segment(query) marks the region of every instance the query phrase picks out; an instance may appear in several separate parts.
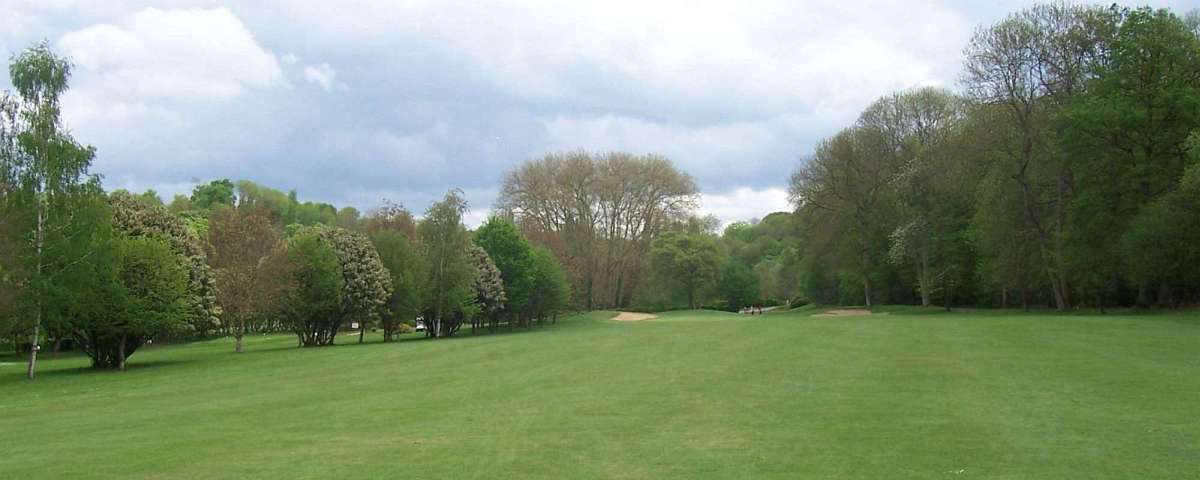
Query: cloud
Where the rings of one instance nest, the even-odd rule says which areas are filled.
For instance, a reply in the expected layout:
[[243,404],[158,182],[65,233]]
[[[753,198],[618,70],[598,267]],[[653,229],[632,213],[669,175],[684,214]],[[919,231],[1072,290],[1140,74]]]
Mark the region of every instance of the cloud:
[[787,168],[779,169],[778,165],[790,163],[799,148],[797,130],[803,128],[791,119],[778,118],[752,122],[735,122],[693,126],[677,123],[655,122],[637,118],[610,115],[590,116],[572,116],[560,115],[543,120],[548,146],[557,150],[583,149],[593,151],[615,150],[641,154],[661,154],[673,160],[677,166],[696,177],[703,187],[718,187],[735,183],[744,184],[773,173],[775,183],[786,177]]
[[264,50],[241,21],[228,8],[172,10],[148,8],[131,15],[118,25],[100,24],[64,34],[58,42],[59,48],[73,59],[79,70],[77,89],[90,90],[117,98],[144,101],[160,99],[180,101],[227,101],[249,90],[273,87],[284,83],[282,72],[274,55]]
[[328,93],[335,88],[344,89],[348,88],[344,83],[336,81],[337,71],[327,63],[322,63],[314,67],[313,65],[305,66],[303,72],[305,79],[311,83],[315,83]]
[[786,190],[779,188],[770,188],[757,190],[744,187],[721,193],[711,193],[702,195],[701,204],[699,210],[702,215],[714,215],[722,221],[722,225],[727,225],[735,221],[748,220],[756,218],[760,219],[773,212],[786,212],[792,210]]
[[[849,124],[869,102],[896,89],[920,85],[954,86],[961,63],[961,49],[973,30],[1031,2],[864,1],[837,2],[673,0],[649,2],[637,0],[495,0],[482,7],[475,2],[361,0],[349,3],[282,0],[235,2],[225,0],[0,0],[0,49],[11,51],[47,37],[77,65],[63,105],[65,117],[77,140],[99,147],[93,170],[104,175],[107,187],[182,189],[190,182],[227,177],[248,179],[283,189],[297,189],[303,198],[368,209],[386,196],[421,211],[451,187],[465,187],[473,208],[472,223],[485,217],[504,170],[548,152],[578,148],[664,154],[695,177],[706,195],[704,208],[728,222],[788,209],[783,189],[791,170],[818,140]],[[1175,11],[1184,11],[1189,0],[1175,0]]]

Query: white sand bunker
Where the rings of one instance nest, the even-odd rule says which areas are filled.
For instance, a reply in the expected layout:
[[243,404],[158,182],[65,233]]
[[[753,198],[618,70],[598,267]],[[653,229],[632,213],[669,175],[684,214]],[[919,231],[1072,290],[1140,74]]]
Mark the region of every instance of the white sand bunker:
[[613,320],[622,321],[637,321],[648,320],[657,318],[657,316],[652,314],[628,312],[621,312],[612,318]]
[[819,314],[814,314],[813,317],[835,317],[856,316],[871,315],[872,311],[865,309],[832,309]]

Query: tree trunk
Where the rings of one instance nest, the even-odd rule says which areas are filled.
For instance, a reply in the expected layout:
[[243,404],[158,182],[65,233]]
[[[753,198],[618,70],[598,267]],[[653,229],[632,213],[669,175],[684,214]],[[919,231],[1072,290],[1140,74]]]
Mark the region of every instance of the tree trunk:
[[235,353],[243,353],[243,339],[245,330],[243,321],[238,321],[235,330]]
[[[41,281],[44,270],[43,259],[45,220],[46,211],[44,194],[39,187],[36,230],[35,235],[35,246],[37,259],[36,268],[37,278]],[[35,377],[35,372],[42,317],[42,308],[41,295],[38,296],[35,302],[35,318],[31,340],[30,354],[27,371],[27,378],[32,381]]]
[[1001,297],[1001,309],[1007,309],[1007,303],[1008,297],[1007,286],[1002,286]]
[[118,364],[118,369],[123,372],[126,370],[125,361],[126,339],[126,335],[122,333],[121,338],[118,347],[118,356],[117,360]]
[[27,370],[27,377],[29,380],[33,380],[35,375],[35,369],[37,358],[38,345],[40,334],[40,310],[37,314],[39,320],[35,322],[31,338],[29,360]]
[[360,333],[358,343],[360,344],[364,343],[364,340],[366,324],[364,322],[360,322],[359,324],[360,328]]
[[918,278],[922,307],[928,307],[932,304],[931,293],[931,281],[929,277],[929,269],[930,271],[928,256],[926,252],[922,251],[920,255]]

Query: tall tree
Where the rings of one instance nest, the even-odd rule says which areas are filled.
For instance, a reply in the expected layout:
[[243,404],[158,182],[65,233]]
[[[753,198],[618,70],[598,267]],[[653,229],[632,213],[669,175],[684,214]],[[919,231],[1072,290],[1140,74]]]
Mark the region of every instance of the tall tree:
[[[95,195],[99,188],[99,179],[87,173],[95,153],[92,147],[78,144],[61,123],[60,98],[67,88],[71,70],[70,61],[56,55],[45,42],[27,49],[13,59],[9,69],[12,84],[20,97],[19,101],[10,98],[0,110],[4,145],[0,150],[0,171],[8,185],[3,206],[19,224],[11,231],[23,239],[22,256],[29,266],[23,271],[28,277],[22,281],[26,308],[31,314],[30,349],[27,377],[33,380],[48,297],[56,278],[63,273],[50,267],[51,259],[58,265],[71,267],[77,259],[64,258],[65,251],[54,252],[54,243],[68,241],[79,233],[70,205],[82,196]],[[74,251],[81,256],[87,253]]]
[[[1181,19],[1166,10],[1134,9],[1119,9],[1119,24],[1107,46],[1107,54],[1095,69],[1097,75],[1088,81],[1086,91],[1078,95],[1060,119],[1066,150],[1074,157],[1075,195],[1071,207],[1067,235],[1068,256],[1073,274],[1103,298],[1120,284],[1122,263],[1118,243],[1109,239],[1110,231],[1124,231],[1140,209],[1177,185],[1187,163],[1186,141],[1191,130],[1200,124],[1200,40]],[[1141,304],[1149,304],[1150,284],[1137,285]]]
[[380,229],[370,233],[370,238],[391,278],[393,292],[387,303],[381,322],[385,342],[392,340],[402,324],[406,321],[412,322],[420,312],[428,297],[429,264],[421,255],[419,246],[414,245],[401,231],[389,229]]
[[535,247],[532,254],[533,262],[533,276],[534,280],[530,302],[532,315],[539,320],[539,324],[549,316],[555,324],[557,319],[557,314],[567,308],[571,294],[570,290],[571,286],[562,267],[551,251],[545,248]]
[[502,217],[492,216],[474,232],[474,243],[483,249],[501,273],[506,300],[504,311],[510,322],[527,320],[531,314],[530,307],[534,279],[533,250],[531,245],[512,222]]
[[689,309],[696,309],[696,296],[699,290],[710,285],[715,281],[720,261],[720,252],[716,240],[711,235],[671,230],[664,233],[654,240],[651,254],[652,264],[657,271],[680,286],[685,293]]
[[882,101],[877,103],[859,120],[863,125],[843,130],[831,138],[818,144],[809,161],[792,175],[789,188],[790,199],[799,210],[822,212],[845,221],[857,253],[854,257],[855,274],[860,278],[865,304],[870,307],[874,302],[874,279],[885,247],[882,239],[889,229],[890,187],[903,165],[896,156],[892,145],[895,141],[888,131],[874,127],[874,117],[886,114]]
[[517,224],[531,228],[530,238],[541,239],[541,245],[559,249],[556,253],[569,268],[579,304],[588,309],[598,306],[619,307],[629,302],[646,267],[650,242],[670,221],[683,218],[696,207],[697,187],[691,177],[675,168],[668,159],[654,155],[637,156],[616,152],[598,155],[576,151],[551,154],[539,159],[529,161],[506,174],[497,209],[512,217]]
[[469,237],[461,218],[468,207],[459,190],[452,190],[446,194],[442,201],[434,203],[427,209],[424,217],[417,226],[417,231],[425,257],[429,263],[429,284],[430,292],[426,312],[427,335],[437,338],[453,335],[460,327],[461,312],[469,310],[474,300],[473,284],[476,274],[468,249],[470,245]]
[[498,313],[504,308],[507,299],[501,272],[485,250],[473,244],[468,247],[475,273],[473,284],[474,302],[470,309],[462,313],[472,319],[472,333],[482,324],[481,320],[487,319],[494,330]]
[[289,272],[278,270],[287,263],[271,261],[272,253],[278,248],[282,230],[272,223],[265,211],[253,207],[218,209],[212,213],[208,234],[209,263],[213,270],[218,300],[223,308],[225,323],[230,325],[235,341],[235,352],[242,352],[247,322],[253,318],[276,311],[278,302],[282,301],[291,285]]
[[345,282],[341,263],[333,247],[322,239],[319,230],[308,228],[299,231],[287,240],[287,248],[280,253],[286,256],[286,262],[290,264],[295,288],[289,290],[286,301],[282,305],[282,312],[285,322],[297,336],[301,347],[331,345],[342,323],[341,304]]

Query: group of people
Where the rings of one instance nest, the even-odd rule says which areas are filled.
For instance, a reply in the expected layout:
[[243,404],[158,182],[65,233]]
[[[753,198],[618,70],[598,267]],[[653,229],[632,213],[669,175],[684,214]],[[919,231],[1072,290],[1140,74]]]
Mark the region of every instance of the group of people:
[[761,305],[756,305],[752,306],[748,306],[743,308],[740,313],[745,314],[752,314],[750,315],[759,314],[759,315],[763,314],[763,309]]

